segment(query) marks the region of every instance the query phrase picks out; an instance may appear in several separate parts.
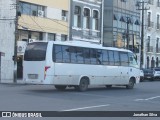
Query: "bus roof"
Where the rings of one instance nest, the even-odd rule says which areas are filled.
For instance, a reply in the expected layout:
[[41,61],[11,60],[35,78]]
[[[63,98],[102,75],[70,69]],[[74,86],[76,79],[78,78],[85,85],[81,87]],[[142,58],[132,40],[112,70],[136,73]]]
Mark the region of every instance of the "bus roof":
[[85,47],[89,48],[87,47],[92,48],[103,49],[110,50],[121,51],[128,52],[132,52],[129,50],[127,50],[123,48],[109,47],[103,47],[102,44],[93,43],[89,42],[84,42],[86,41],[82,42],[84,41],[48,41],[48,43],[55,44],[65,45],[74,46],[81,47]]

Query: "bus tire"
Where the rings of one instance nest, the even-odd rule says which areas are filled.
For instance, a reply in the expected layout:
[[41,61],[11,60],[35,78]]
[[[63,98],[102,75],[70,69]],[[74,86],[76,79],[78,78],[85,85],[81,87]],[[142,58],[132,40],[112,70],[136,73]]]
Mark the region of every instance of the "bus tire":
[[128,89],[133,89],[134,87],[135,81],[132,77],[129,81],[129,84],[125,87]]
[[81,79],[80,82],[79,86],[75,87],[81,92],[83,92],[87,90],[88,88],[89,83],[89,79],[85,77]]
[[55,85],[55,88],[60,91],[61,91],[65,90],[67,86],[63,85]]

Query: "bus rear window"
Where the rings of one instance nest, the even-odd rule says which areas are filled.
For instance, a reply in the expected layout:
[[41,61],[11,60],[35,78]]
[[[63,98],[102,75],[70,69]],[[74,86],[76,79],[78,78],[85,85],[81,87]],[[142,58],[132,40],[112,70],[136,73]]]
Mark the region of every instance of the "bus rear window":
[[47,44],[49,43],[39,42],[34,42],[36,43],[32,43],[28,44],[28,45],[25,52],[24,56],[24,60],[27,61],[44,61],[46,57]]

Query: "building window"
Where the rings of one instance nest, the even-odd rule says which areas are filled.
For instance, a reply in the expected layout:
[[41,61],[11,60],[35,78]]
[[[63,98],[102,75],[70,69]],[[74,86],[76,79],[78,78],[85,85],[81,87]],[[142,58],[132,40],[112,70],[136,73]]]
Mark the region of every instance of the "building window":
[[138,18],[135,22],[135,25],[140,25],[141,24],[139,19]]
[[123,16],[121,16],[120,20],[121,22],[125,22],[126,24],[127,20],[127,17]]
[[157,56],[156,61],[156,67],[159,67],[159,58]]
[[156,52],[159,53],[160,52],[159,47],[159,38],[157,38],[156,45]]
[[150,36],[148,36],[147,48],[147,52],[150,52]]
[[99,19],[98,15],[99,17],[98,11],[94,10],[93,11],[93,19],[92,26],[94,30],[98,30],[98,24],[99,20],[98,17]]
[[20,2],[19,5],[19,10],[21,14],[24,14],[34,16],[44,17],[45,16],[44,13],[45,9],[44,11],[45,7],[44,6],[40,6],[40,5],[33,4],[22,2]]
[[114,14],[113,16],[113,20],[119,20],[119,18],[118,14]]
[[157,0],[157,7],[160,7],[160,0]]
[[160,29],[160,15],[157,15],[157,29]]
[[121,0],[122,2],[126,2],[128,0]]
[[84,13],[83,24],[83,28],[85,28],[89,29],[90,27],[90,10],[88,8],[84,8]]
[[67,35],[61,35],[61,41],[66,41],[67,39]]
[[48,41],[55,41],[56,39],[56,34],[54,33],[48,33]]
[[74,26],[77,27],[81,27],[81,8],[79,6],[75,6],[74,15]]
[[148,12],[148,27],[151,27],[151,12]]
[[67,21],[67,16],[68,12],[64,10],[62,10],[62,20]]
[[148,3],[152,5],[154,4],[154,0],[148,0]]

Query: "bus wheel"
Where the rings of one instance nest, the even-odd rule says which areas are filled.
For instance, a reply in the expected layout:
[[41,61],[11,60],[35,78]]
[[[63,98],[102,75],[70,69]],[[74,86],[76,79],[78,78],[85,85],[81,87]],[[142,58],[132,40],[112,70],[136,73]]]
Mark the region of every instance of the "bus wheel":
[[111,87],[112,89],[112,85],[106,85],[106,88],[110,89]]
[[125,87],[128,89],[133,89],[134,87],[135,82],[134,79],[130,79],[129,82],[129,84]]
[[79,86],[77,86],[77,89],[82,92],[86,91],[88,89],[89,81],[87,78],[82,78],[80,82]]
[[61,91],[65,90],[67,86],[63,85],[55,85],[55,87],[56,89]]

